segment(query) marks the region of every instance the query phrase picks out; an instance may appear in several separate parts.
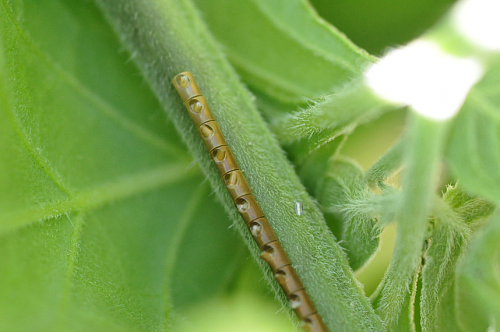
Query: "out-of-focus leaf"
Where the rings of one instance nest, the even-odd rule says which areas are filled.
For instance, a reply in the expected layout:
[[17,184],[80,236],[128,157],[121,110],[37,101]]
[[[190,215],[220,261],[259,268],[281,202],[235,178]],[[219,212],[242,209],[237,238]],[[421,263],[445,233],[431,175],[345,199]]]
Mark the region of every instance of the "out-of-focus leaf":
[[180,322],[174,325],[173,331],[186,332],[302,332],[301,328],[292,326],[288,320],[282,316],[275,313],[280,309],[265,298],[260,298],[251,292],[242,292],[210,302],[202,302],[192,308],[188,314],[189,321]]
[[364,178],[362,169],[352,161],[345,159],[336,159],[331,164],[327,175],[322,183],[318,200],[327,215],[331,215],[333,219],[341,220],[342,224],[341,239],[341,245],[346,251],[351,267],[355,270],[359,269],[373,254],[377,249],[379,241],[379,229],[374,227],[376,220],[356,209],[349,208],[357,202],[366,200],[369,193],[368,185]]
[[210,192],[197,167],[189,167],[191,158],[149,89],[142,81],[137,68],[128,61],[128,54],[119,52],[121,45],[95,6],[88,2],[60,1],[22,1],[10,2],[1,0],[0,5],[0,253],[0,331],[128,331],[167,329],[171,303],[180,306],[218,294],[227,289],[245,251],[240,240],[227,228],[230,224],[219,204],[208,196]]
[[393,47],[404,44],[419,36],[434,24],[450,7],[457,0],[430,0],[408,1],[378,0],[356,0],[342,1],[320,0],[310,0],[320,15],[346,34],[352,41],[372,54],[379,56],[389,47]]
[[174,308],[172,331],[187,332],[262,332],[266,331],[273,332],[298,332],[302,331],[295,319],[290,319],[290,313],[280,309],[280,304],[273,300],[274,295],[269,290],[267,283],[262,277],[262,271],[254,260],[246,259],[235,280],[230,292],[208,301],[194,303],[190,306],[179,311]]
[[286,104],[299,104],[332,92],[360,73],[365,66],[374,59],[350,42],[343,34],[317,16],[312,7],[305,0],[244,0],[240,1],[224,0],[215,0],[211,1],[195,0],[195,1],[211,31],[222,45],[229,59],[238,70],[244,81],[254,88]]
[[500,97],[499,91],[500,87],[500,61],[486,73],[484,78],[471,91],[462,109],[455,120],[447,154],[451,169],[460,180],[462,185],[473,192],[482,195],[498,203],[500,202]]
[[500,320],[500,266],[498,258],[500,254],[500,216],[497,212],[478,232],[471,240],[469,247],[462,260],[460,261],[457,272],[457,287],[458,297],[457,316],[461,328],[466,331],[495,331],[498,327]]
[[340,137],[333,141],[332,141],[304,156],[298,157],[294,162],[297,166],[297,172],[305,186],[316,198],[319,193],[321,183],[328,173],[332,160],[341,148],[346,137]]

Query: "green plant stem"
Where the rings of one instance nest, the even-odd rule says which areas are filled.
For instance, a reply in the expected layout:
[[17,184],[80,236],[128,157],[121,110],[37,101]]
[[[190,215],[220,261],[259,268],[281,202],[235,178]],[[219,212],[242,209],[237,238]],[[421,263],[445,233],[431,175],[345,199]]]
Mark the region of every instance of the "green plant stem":
[[416,270],[420,262],[427,226],[427,221],[431,208],[438,176],[447,125],[447,122],[438,122],[424,117],[412,111],[409,122],[409,130],[407,134],[408,144],[404,157],[406,168],[403,174],[402,189],[397,215],[397,231],[396,244],[391,263],[380,292],[381,297],[378,306],[378,311],[386,325],[391,329],[396,326],[403,306],[410,294],[410,286]]
[[[240,166],[244,171],[253,192],[273,227],[325,321],[331,331],[381,331],[382,325],[350,270],[345,256],[328,229],[320,212],[306,192],[273,136],[256,110],[251,95],[243,86],[208,32],[190,1],[184,0],[125,0],[118,3],[110,0],[96,0],[108,19],[112,24],[166,110],[192,153],[199,163],[236,226],[245,238],[254,256],[258,257],[259,251],[251,239],[229,196],[223,187],[220,178],[207,153],[188,115],[170,83],[174,75],[187,70],[193,73],[230,145]],[[294,212],[295,201],[302,201],[305,214],[298,217]],[[269,270],[258,260],[264,270],[268,281],[278,290]]]
[[323,145],[339,135],[351,132],[355,126],[375,119],[386,112],[397,109],[398,106],[390,103],[376,95],[365,83],[362,77],[359,77],[346,84],[342,89],[333,94],[328,96],[306,109],[284,115],[276,120],[272,124],[272,128],[281,143],[289,144],[295,141],[306,138],[310,141],[318,141],[318,145]]
[[366,177],[368,184],[374,187],[377,186],[384,187],[384,181],[394,173],[401,167],[405,146],[405,142],[403,136],[383,155],[374,163],[366,173],[365,177]]

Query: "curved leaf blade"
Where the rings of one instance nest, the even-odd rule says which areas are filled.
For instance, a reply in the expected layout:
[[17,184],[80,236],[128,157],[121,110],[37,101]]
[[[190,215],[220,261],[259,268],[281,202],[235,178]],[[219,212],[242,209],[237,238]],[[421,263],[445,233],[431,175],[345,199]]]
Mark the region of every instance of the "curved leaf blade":
[[300,104],[330,93],[361,72],[363,67],[372,62],[373,58],[350,42],[346,37],[319,17],[308,3],[302,0],[287,1],[283,0],[252,0],[236,1],[224,0],[210,1],[196,0],[196,5],[204,13],[204,18],[217,40],[224,46],[224,50],[246,83],[252,87],[286,104]]
[[463,107],[457,117],[453,127],[447,153],[447,157],[452,170],[464,186],[473,192],[483,195],[496,203],[500,202],[500,158],[500,101],[498,91],[499,86],[498,78],[500,74],[500,63],[496,63],[485,75],[483,79],[472,89]]

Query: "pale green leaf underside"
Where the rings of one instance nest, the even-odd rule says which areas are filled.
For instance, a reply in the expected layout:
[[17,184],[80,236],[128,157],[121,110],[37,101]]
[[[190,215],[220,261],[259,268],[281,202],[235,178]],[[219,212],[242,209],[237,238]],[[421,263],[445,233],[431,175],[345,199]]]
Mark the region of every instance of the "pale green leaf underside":
[[479,232],[475,236],[471,241],[469,248],[458,265],[456,283],[457,281],[458,303],[456,307],[459,325],[464,331],[485,330],[497,330],[500,319],[500,276],[499,278],[500,265],[498,259],[500,255],[500,248],[498,239],[500,238],[500,217],[498,211]]
[[[498,92],[500,85],[500,63],[497,59],[483,78],[471,91],[462,109],[455,120],[447,154],[450,167],[464,187],[473,192],[484,196],[498,205],[500,201],[500,96]],[[500,233],[498,212],[493,218],[476,234],[463,258],[458,265],[457,275],[453,281],[456,285],[455,302],[454,307],[448,306],[457,319],[456,324],[465,331],[474,330],[496,330],[500,321],[500,308],[498,304],[500,297],[500,281],[498,277],[499,266],[498,262],[499,252],[498,241]]]
[[472,90],[455,121],[447,154],[451,168],[464,186],[476,193],[483,195],[496,202],[500,203],[500,96],[499,92],[500,62],[490,69],[482,80]]
[[[229,223],[218,203],[207,197],[210,193],[197,167],[192,167],[186,150],[149,89],[141,80],[136,68],[127,61],[127,53],[119,54],[120,44],[93,4],[68,1],[27,1],[10,4],[3,0],[0,5],[0,170],[0,270],[9,272],[0,274],[0,331],[134,331],[167,329],[171,302],[179,307],[225,290],[245,250],[229,228]],[[203,276],[197,273],[199,268],[207,271]]]

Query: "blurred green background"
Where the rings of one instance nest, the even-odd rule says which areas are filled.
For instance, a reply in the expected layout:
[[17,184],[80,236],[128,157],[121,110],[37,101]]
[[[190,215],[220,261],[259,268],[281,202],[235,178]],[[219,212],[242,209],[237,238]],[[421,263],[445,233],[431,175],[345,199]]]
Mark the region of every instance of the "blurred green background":
[[378,56],[382,54],[386,48],[404,44],[420,35],[434,24],[450,7],[456,1],[452,0],[413,0],[409,1],[401,0],[309,0],[322,17],[334,25],[356,44],[374,55]]
[[[456,1],[450,0],[415,0],[411,1],[397,0],[309,0],[319,15],[335,26],[356,44],[375,56],[381,56],[388,48],[407,43],[420,35],[433,25],[450,7]],[[174,319],[175,331],[217,331],[221,332],[232,331],[244,332],[249,331],[291,331],[295,330],[284,311],[280,311],[280,305],[273,300],[273,295],[260,276],[260,272],[248,253],[248,264],[235,283],[233,293],[199,304],[177,313]],[[401,135],[404,129],[406,115],[404,111],[390,113],[371,123],[358,127],[345,144],[341,153],[358,161],[361,166],[366,169]],[[392,225],[383,232],[380,248],[372,260],[355,274],[365,287],[367,295],[373,293],[381,279],[389,263],[394,243],[395,230]]]

